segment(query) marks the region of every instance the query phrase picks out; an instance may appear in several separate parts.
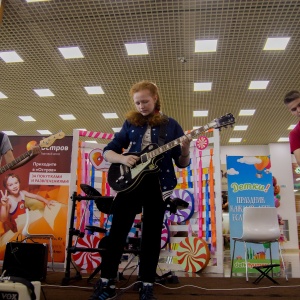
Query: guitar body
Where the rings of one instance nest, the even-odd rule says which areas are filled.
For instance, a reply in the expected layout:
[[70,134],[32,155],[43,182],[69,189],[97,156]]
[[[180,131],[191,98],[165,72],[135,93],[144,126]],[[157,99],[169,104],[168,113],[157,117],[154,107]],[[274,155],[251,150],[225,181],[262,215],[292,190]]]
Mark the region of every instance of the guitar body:
[[107,179],[109,184],[111,188],[117,192],[128,192],[132,190],[137,186],[144,176],[150,173],[155,173],[159,171],[159,169],[156,164],[156,163],[164,156],[160,155],[153,158],[147,159],[146,154],[151,151],[158,148],[158,145],[154,144],[149,144],[142,152],[136,153],[125,153],[122,155],[132,155],[139,156],[140,159],[134,167],[130,168],[126,166],[119,163],[112,163],[108,171]]

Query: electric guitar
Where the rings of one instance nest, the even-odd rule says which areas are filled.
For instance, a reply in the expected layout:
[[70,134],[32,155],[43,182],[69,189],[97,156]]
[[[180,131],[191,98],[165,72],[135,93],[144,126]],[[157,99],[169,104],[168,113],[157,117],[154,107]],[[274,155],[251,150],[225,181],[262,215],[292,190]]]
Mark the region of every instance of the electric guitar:
[[130,168],[125,165],[118,163],[112,163],[108,171],[107,179],[109,184],[111,188],[117,192],[129,191],[135,188],[147,173],[158,172],[159,168],[157,167],[156,162],[164,157],[161,154],[180,144],[183,140],[188,138],[191,139],[212,128],[219,128],[228,126],[235,123],[235,119],[231,113],[229,113],[217,119],[215,119],[209,123],[203,126],[192,131],[186,135],[184,135],[160,147],[156,144],[151,144],[146,147],[142,152],[138,153],[125,153],[122,155],[135,155],[140,157],[139,161],[138,161],[134,167]]
[[39,148],[45,148],[49,147],[53,144],[55,140],[60,139],[62,139],[65,135],[66,134],[62,132],[58,132],[60,133],[55,134],[43,139],[39,142],[39,147],[34,147],[33,149],[26,152],[20,156],[16,158],[11,162],[5,165],[0,168],[0,175],[9,169],[13,168],[15,166],[26,158],[32,156],[34,156],[33,157],[41,152],[41,149]]

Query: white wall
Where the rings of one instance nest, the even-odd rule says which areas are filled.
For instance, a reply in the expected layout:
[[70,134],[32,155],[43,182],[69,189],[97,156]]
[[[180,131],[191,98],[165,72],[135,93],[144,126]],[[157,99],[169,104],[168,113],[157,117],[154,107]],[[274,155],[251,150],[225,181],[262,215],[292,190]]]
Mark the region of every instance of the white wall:
[[286,249],[298,249],[298,239],[297,224],[295,202],[295,198],[293,185],[292,162],[293,158],[290,152],[289,143],[273,143],[275,144],[264,145],[242,146],[241,145],[225,146],[221,146],[221,164],[226,164],[226,156],[255,156],[270,155],[271,163],[271,173],[276,177],[278,184],[281,188],[280,193],[281,198],[280,203],[280,207],[278,208],[278,212],[284,220],[288,220],[289,224],[290,240],[282,245]]

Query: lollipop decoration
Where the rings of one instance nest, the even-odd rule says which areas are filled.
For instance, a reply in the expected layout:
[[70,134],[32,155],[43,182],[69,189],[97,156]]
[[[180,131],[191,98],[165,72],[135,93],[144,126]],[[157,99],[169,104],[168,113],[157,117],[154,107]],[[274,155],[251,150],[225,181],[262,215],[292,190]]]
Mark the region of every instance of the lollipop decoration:
[[189,272],[197,272],[206,267],[208,263],[210,258],[210,254],[208,246],[204,240],[200,238],[196,237],[188,237],[180,242],[177,252],[178,262],[181,266],[184,271]]
[[164,221],[163,225],[161,237],[161,249],[164,249],[169,241],[169,234],[170,236],[169,228],[166,221],[165,223]]
[[194,213],[194,195],[186,190],[174,190],[172,194],[172,198],[179,198],[187,202],[188,202],[188,208],[178,209],[176,214],[173,214],[168,211],[166,215],[168,219],[174,222],[180,223],[185,221],[189,219]]
[[[86,270],[90,270],[94,269],[101,264],[101,257],[99,253],[100,252],[75,252],[73,255],[73,259],[75,264],[82,269]],[[96,236],[87,234],[82,238],[78,238],[77,245],[78,247],[89,248],[97,248],[100,241],[100,240],[101,239]]]
[[196,146],[199,150],[203,150],[208,146],[209,142],[208,138],[205,136],[199,136],[196,142]]

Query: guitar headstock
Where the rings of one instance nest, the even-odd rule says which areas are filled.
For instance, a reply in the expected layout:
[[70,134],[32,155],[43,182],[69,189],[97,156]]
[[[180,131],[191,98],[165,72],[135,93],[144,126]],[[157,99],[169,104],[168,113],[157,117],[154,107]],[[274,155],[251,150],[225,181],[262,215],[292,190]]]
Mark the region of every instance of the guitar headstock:
[[225,127],[229,125],[231,125],[235,123],[235,119],[233,115],[231,113],[227,113],[227,114],[219,118],[215,119],[214,120],[215,123],[213,127],[214,128],[219,129],[217,128]]
[[64,138],[65,137],[65,133],[61,131],[62,132],[59,132],[55,134],[43,139],[43,140],[40,141],[39,146],[43,148],[46,148],[51,146],[55,141],[55,140]]

